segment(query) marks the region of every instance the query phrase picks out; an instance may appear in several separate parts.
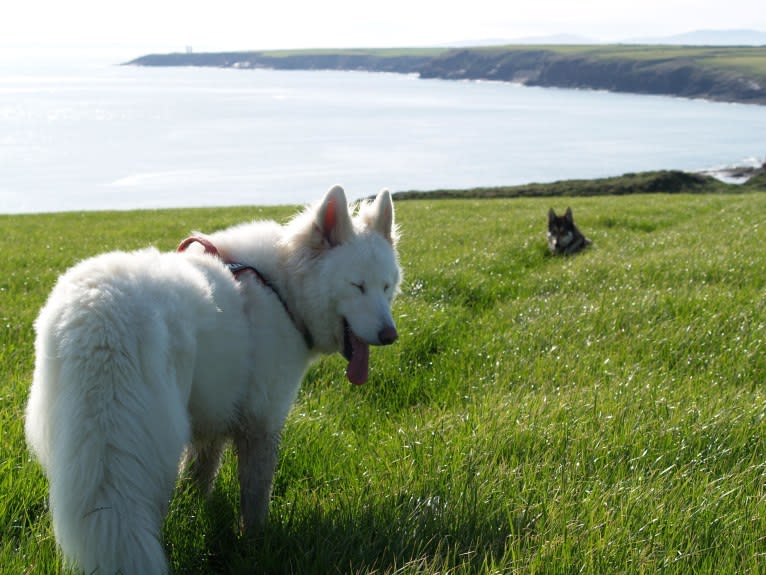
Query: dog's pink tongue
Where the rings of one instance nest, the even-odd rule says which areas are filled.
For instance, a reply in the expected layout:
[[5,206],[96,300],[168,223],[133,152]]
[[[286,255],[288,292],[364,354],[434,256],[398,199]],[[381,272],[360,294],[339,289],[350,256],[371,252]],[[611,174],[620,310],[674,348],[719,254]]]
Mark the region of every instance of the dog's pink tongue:
[[346,374],[349,381],[356,385],[364,384],[367,380],[368,376],[369,354],[369,345],[360,339],[354,334],[350,332],[350,339],[352,350],[351,358],[348,364]]

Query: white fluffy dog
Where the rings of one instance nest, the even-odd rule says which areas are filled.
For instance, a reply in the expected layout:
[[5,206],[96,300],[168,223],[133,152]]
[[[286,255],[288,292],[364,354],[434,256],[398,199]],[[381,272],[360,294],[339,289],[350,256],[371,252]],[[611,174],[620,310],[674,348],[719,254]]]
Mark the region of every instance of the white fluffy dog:
[[248,531],[259,528],[265,521],[282,428],[309,363],[320,354],[340,352],[348,359],[347,377],[357,385],[367,380],[369,345],[388,345],[398,338],[390,307],[400,284],[393,205],[388,191],[381,192],[373,202],[363,203],[353,218],[341,187],[333,187],[322,201],[283,226],[268,221],[249,223],[183,242],[177,253],[161,253],[153,249],[105,254],[80,263],[61,276],[36,322],[36,365],[26,415],[26,438],[49,479],[51,511],[56,538],[68,562],[89,575],[149,575],[169,570],[160,534],[184,449],[193,476],[206,488],[214,480],[224,444],[231,438],[237,454],[243,524]]

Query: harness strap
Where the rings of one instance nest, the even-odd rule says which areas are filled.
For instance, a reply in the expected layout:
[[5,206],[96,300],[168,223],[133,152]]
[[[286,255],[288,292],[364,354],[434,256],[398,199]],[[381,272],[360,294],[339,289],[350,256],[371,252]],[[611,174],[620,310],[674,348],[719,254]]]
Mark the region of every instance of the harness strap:
[[216,256],[220,258],[220,254],[217,248],[208,240],[204,238],[196,236],[190,236],[182,241],[179,245],[176,251],[179,252],[184,252],[193,243],[199,243],[205,248],[204,253]]
[[305,325],[299,323],[287,304],[286,300],[282,296],[276,288],[258,269],[251,265],[237,262],[232,262],[225,260],[221,257],[220,252],[214,244],[205,238],[197,236],[190,236],[182,241],[177,248],[176,252],[184,252],[192,243],[198,243],[204,247],[204,253],[221,259],[235,278],[239,280],[239,275],[247,271],[254,273],[256,277],[262,285],[272,291],[282,305],[297,330],[301,333],[308,348],[313,350],[313,338]]

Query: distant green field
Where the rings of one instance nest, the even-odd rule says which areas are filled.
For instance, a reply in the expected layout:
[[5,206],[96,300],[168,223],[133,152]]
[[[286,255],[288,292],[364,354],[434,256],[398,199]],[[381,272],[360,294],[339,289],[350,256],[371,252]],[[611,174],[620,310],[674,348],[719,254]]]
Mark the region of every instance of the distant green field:
[[449,50],[445,48],[404,48],[373,48],[329,49],[318,49],[272,50],[260,52],[265,56],[279,58],[297,56],[328,56],[341,55],[372,56],[380,58],[408,56],[418,57],[425,56],[432,57],[437,56]]
[[[737,193],[475,200],[416,200],[397,203],[405,284],[395,309],[401,339],[393,346],[371,351],[371,379],[363,388],[347,384],[341,357],[325,358],[311,369],[286,427],[268,528],[262,539],[247,541],[237,531],[238,496],[233,458],[229,455],[210,501],[180,486],[165,527],[166,546],[176,573],[521,574],[619,573],[710,574],[763,572],[766,547],[766,192]],[[60,568],[50,525],[45,479],[24,448],[23,409],[33,364],[32,322],[59,273],[80,259],[111,249],[132,249],[152,244],[170,250],[192,229],[211,231],[250,218],[287,218],[295,208],[243,208],[41,215],[0,217],[3,251],[0,273],[0,573],[55,574]],[[567,259],[548,256],[545,243],[546,212],[568,206],[593,245],[587,252]]]
[[[726,69],[766,76],[766,47],[719,47],[652,45],[507,45],[464,49],[486,54],[499,55],[507,53],[541,50],[572,56],[578,56],[608,60],[621,59],[644,61],[686,59],[701,66],[718,69]],[[436,57],[458,49],[440,48],[408,48],[369,49],[331,49],[263,51],[264,56],[273,57],[333,55],[359,55],[383,58],[408,56],[413,57]]]
[[596,49],[591,53],[602,58],[628,57],[632,59],[655,60],[683,58],[704,67],[719,69],[729,69],[742,72],[766,76],[766,48],[758,47],[699,47],[677,46],[616,46],[604,51]]

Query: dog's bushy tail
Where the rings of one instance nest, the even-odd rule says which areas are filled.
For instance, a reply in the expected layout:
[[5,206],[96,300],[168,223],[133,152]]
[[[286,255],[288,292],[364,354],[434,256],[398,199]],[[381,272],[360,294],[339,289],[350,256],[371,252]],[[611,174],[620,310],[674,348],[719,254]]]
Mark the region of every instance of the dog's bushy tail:
[[161,539],[162,522],[174,485],[179,457],[188,436],[188,422],[180,408],[182,402],[171,394],[179,394],[168,365],[167,334],[141,332],[141,346],[135,332],[105,318],[92,316],[86,321],[66,323],[66,329],[38,322],[37,366],[27,411],[26,431],[29,443],[46,470],[50,485],[50,504],[56,538],[67,562],[83,573],[102,575],[162,574],[167,572],[168,567]]

